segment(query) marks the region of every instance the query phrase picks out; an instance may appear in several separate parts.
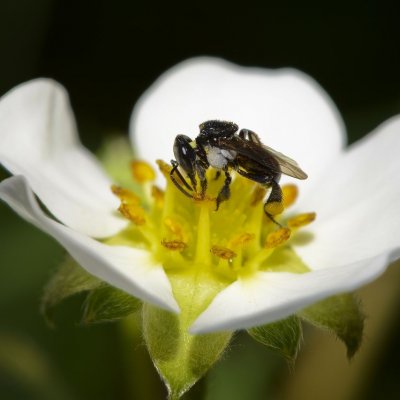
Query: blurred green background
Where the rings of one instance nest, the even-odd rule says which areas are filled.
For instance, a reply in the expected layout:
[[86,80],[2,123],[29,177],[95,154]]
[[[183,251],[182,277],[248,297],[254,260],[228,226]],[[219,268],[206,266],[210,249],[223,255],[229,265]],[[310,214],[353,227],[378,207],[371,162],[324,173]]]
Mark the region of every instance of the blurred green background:
[[[338,106],[345,120],[351,142],[361,137],[385,119],[400,111],[400,38],[399,9],[387,2],[371,1],[350,3],[341,13],[324,14],[303,5],[298,10],[264,4],[261,8],[246,3],[236,10],[232,4],[195,2],[190,9],[175,9],[167,2],[163,7],[120,1],[79,2],[59,0],[1,0],[0,8],[0,95],[19,83],[38,76],[52,77],[64,84],[69,92],[84,144],[95,152],[109,134],[126,132],[132,106],[140,95],[163,70],[188,57],[205,54],[219,56],[240,64],[268,67],[293,66],[310,74],[326,89]],[[163,399],[165,392],[148,358],[139,333],[127,330],[126,325],[114,324],[85,327],[79,325],[80,297],[68,301],[57,311],[57,329],[50,329],[38,311],[43,286],[64,257],[64,251],[50,239],[18,218],[4,204],[0,204],[0,399]],[[187,395],[187,399],[229,400],[294,399],[400,399],[400,269],[392,267],[386,275],[360,291],[368,318],[364,347],[351,364],[347,364],[344,348],[328,335],[306,329],[305,344],[294,371],[289,371],[282,359],[240,334],[221,362]],[[8,176],[4,170],[0,170],[0,179]]]

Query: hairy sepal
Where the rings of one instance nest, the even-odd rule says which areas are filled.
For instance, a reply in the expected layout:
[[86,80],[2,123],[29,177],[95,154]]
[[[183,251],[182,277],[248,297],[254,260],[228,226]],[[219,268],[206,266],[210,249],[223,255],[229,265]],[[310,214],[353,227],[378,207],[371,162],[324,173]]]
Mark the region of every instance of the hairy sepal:
[[41,311],[50,325],[53,325],[51,314],[53,308],[66,299],[79,293],[96,289],[102,285],[102,281],[88,273],[74,261],[71,257],[67,256],[56,272],[45,287],[41,302]]
[[302,329],[300,319],[296,316],[293,315],[283,320],[249,329],[248,332],[254,339],[271,349],[281,354],[288,362],[291,367],[295,361],[301,344],[302,336]]
[[360,301],[352,294],[343,294],[336,296],[330,297],[307,308],[298,313],[299,317],[315,326],[319,328],[325,329],[336,335],[345,345],[347,349],[347,356],[350,360],[359,348],[362,342],[365,316],[361,310]]
[[123,291],[108,285],[105,284],[91,291],[86,298],[84,305],[82,320],[82,323],[87,324],[106,322],[109,322],[124,318],[136,312],[140,309],[142,303],[136,298]]

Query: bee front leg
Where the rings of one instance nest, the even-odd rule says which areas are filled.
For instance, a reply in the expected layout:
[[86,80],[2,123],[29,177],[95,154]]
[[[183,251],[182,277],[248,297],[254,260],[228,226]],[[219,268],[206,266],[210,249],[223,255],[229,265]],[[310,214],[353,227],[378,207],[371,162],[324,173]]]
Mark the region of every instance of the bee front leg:
[[[185,195],[190,198],[193,198],[193,194],[192,194],[187,190],[193,191],[193,188],[191,187],[190,186],[182,175],[178,168],[179,164],[174,160],[170,160],[173,167],[170,172],[170,178],[171,180],[178,189]],[[179,183],[175,176],[176,175],[177,175],[180,181]]]
[[216,212],[219,208],[219,206],[222,201],[227,201],[230,197],[230,185],[232,180],[231,176],[227,170],[224,171],[225,175],[225,181],[223,186],[218,194],[216,201]]

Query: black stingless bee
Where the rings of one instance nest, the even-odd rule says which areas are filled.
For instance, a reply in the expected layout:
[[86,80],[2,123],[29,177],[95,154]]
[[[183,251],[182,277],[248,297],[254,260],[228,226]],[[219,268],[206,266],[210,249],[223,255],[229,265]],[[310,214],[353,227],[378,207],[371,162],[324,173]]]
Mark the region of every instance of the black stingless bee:
[[[215,120],[203,122],[199,127],[201,131],[194,141],[186,135],[176,135],[173,149],[176,160],[170,161],[173,167],[170,173],[171,180],[182,193],[191,198],[197,197],[204,198],[207,188],[206,170],[211,166],[217,170],[217,177],[224,171],[225,181],[216,198],[217,211],[221,202],[229,199],[231,178],[230,171],[233,170],[244,177],[258,183],[271,191],[264,205],[264,212],[275,223],[273,216],[283,212],[282,191],[279,185],[279,181],[282,173],[298,179],[306,179],[307,175],[303,172],[295,161],[263,144],[256,133],[247,129],[241,129],[238,134],[238,125],[232,122]],[[200,193],[198,189],[198,180],[200,185]],[[186,175],[190,183],[185,178],[182,174]]]

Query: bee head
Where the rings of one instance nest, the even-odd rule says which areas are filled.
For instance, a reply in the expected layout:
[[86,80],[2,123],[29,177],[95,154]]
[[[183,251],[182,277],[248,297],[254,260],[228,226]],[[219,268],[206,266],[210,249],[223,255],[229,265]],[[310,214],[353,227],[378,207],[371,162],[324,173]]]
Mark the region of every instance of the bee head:
[[196,156],[195,151],[191,144],[193,139],[185,135],[176,136],[173,148],[174,155],[176,160],[183,170],[190,176],[194,175]]

